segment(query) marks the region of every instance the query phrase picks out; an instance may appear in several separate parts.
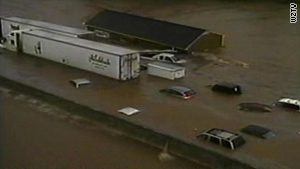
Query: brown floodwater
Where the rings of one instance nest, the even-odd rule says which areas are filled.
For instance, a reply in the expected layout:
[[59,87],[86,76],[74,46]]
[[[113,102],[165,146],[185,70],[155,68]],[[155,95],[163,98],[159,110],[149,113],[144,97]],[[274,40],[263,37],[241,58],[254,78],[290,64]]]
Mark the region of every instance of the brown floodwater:
[[[67,0],[63,2],[50,0],[46,1],[30,0],[26,1],[16,0],[0,0],[0,15],[9,16],[19,16],[27,18],[43,20],[60,24],[82,27],[81,23],[98,11],[101,7],[115,9],[178,23],[207,29],[224,34],[226,47],[217,51],[206,57],[210,61],[203,64],[203,60],[196,57],[187,58],[187,76],[183,79],[174,82],[148,76],[144,72],[139,79],[123,83],[105,78],[100,78],[90,74],[32,58],[28,59],[12,57],[8,59],[1,58],[1,71],[14,78],[23,78],[26,82],[35,84],[50,91],[58,91],[62,96],[71,97],[76,101],[91,105],[100,110],[104,110],[108,112],[115,112],[118,108],[130,105],[139,107],[144,113],[130,120],[141,121],[146,124],[158,126],[163,125],[164,131],[172,134],[186,137],[192,140],[195,134],[194,129],[202,130],[212,127],[218,127],[236,130],[250,123],[261,125],[273,129],[277,134],[276,139],[262,141],[252,137],[245,136],[249,143],[236,154],[224,152],[231,156],[238,158],[245,158],[249,156],[264,161],[274,161],[292,168],[299,168],[300,164],[298,158],[300,154],[299,136],[300,118],[299,113],[293,112],[287,112],[276,108],[272,114],[265,114],[245,113],[237,110],[236,105],[241,102],[258,102],[266,104],[271,104],[281,97],[291,97],[300,99],[300,69],[298,65],[300,50],[300,23],[289,24],[289,4],[275,1],[246,2],[232,1],[198,1],[194,0],[170,3],[166,1],[148,1],[92,0],[88,1],[78,0]],[[186,102],[163,96],[157,92],[161,88],[176,84],[192,87],[197,91],[197,96],[193,99]],[[228,81],[238,83],[242,85],[244,93],[241,97],[228,97],[212,93],[205,86],[220,81]],[[81,91],[73,91],[64,81],[79,76],[88,77],[94,82],[95,86]],[[41,80],[35,78],[45,75],[49,76]],[[96,99],[102,98],[101,103]],[[27,70],[22,72],[17,69]],[[285,158],[287,153],[290,158]],[[240,157],[240,153],[246,156]]]
[[73,115],[58,108],[36,99],[1,87],[0,94],[0,98],[1,113],[0,117],[1,135],[1,162],[0,168],[7,169],[22,169],[26,168],[35,169],[54,169],[96,169],[100,168],[113,169],[136,169],[140,168],[151,169],[155,168],[162,169],[176,168],[205,169],[197,164],[181,158],[172,156],[170,160],[160,160],[159,155],[162,151],[158,149],[130,139],[115,131],[108,129],[101,125],[77,116]]

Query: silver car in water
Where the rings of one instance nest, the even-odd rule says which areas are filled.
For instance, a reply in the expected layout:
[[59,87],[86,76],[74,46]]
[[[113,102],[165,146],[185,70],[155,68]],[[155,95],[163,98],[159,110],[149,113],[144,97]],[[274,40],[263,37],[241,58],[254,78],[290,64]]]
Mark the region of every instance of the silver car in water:
[[164,89],[160,90],[160,92],[170,95],[177,97],[178,97],[182,98],[186,100],[187,99],[189,99],[195,96],[196,92],[192,89],[182,86],[171,86],[171,87]]

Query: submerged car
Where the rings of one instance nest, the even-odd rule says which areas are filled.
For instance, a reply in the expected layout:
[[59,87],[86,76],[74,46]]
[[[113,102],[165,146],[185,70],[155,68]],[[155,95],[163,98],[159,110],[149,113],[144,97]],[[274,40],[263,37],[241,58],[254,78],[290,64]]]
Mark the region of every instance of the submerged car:
[[292,109],[299,111],[300,111],[300,101],[295,99],[287,98],[282,98],[274,105],[278,105],[285,108]]
[[195,96],[196,92],[192,89],[182,86],[171,86],[171,87],[164,89],[160,90],[160,92],[170,95],[177,97],[179,97],[185,99],[189,99]]
[[216,128],[212,128],[204,132],[197,136],[195,137],[198,139],[207,141],[221,146],[233,150],[245,144],[245,142],[244,138],[240,135],[223,129]]
[[267,139],[268,139],[275,136],[274,132],[269,129],[267,129],[267,128],[255,125],[249,125],[245,127],[246,128],[241,129],[241,132],[247,133],[247,134],[255,136],[260,138]]
[[236,84],[232,83],[224,82],[220,83],[218,83],[213,85],[211,89],[213,90],[211,91],[219,92],[227,94],[233,94],[238,95],[242,94],[242,91],[240,86]]
[[91,81],[88,80],[84,78],[77,78],[79,79],[74,79],[70,80],[71,83],[77,88],[78,88],[83,85],[87,85],[91,84]]
[[137,109],[132,107],[125,107],[117,111],[120,113],[124,114],[128,116],[131,116],[132,115],[140,112],[141,111]]
[[260,112],[272,112],[273,108],[272,106],[267,105],[259,103],[240,103],[239,105],[239,109],[245,111]]

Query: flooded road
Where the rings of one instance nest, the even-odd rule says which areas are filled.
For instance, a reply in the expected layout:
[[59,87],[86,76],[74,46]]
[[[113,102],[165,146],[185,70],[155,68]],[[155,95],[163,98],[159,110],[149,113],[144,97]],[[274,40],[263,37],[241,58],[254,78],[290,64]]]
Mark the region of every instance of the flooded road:
[[151,169],[155,168],[160,169],[180,169],[184,168],[191,169],[207,169],[189,161],[176,157],[168,161],[163,161],[159,160],[159,155],[162,151],[153,147],[132,140],[115,131],[113,131],[102,126],[69,113],[31,97],[2,88],[1,87],[0,92],[1,101],[0,103],[1,109],[0,122],[1,130],[1,158],[2,162],[0,168],[5,169],[23,169],[27,168],[34,169],[97,169],[101,168],[112,169],[141,169],[139,168]]
[[[300,99],[299,57],[300,51],[300,23],[289,24],[289,4],[275,1],[244,2],[232,1],[195,1],[197,0],[175,2],[171,4],[167,1],[146,1],[130,0],[126,1],[112,0],[67,0],[63,2],[51,0],[44,1],[36,0],[23,1],[19,0],[0,0],[0,15],[9,16],[18,16],[26,18],[42,20],[70,26],[82,27],[81,23],[94,14],[103,7],[142,15],[187,25],[211,30],[225,35],[225,47],[208,55],[206,59],[210,61],[203,64],[203,59],[195,57],[187,58],[187,76],[175,82],[148,76],[144,71],[139,79],[124,83],[101,77],[77,70],[32,58],[20,57],[11,57],[10,60],[1,58],[0,69],[15,78],[23,78],[26,82],[34,84],[51,92],[55,91],[64,96],[68,96],[75,100],[109,112],[115,112],[118,108],[130,105],[139,107],[144,113],[130,120],[142,121],[146,124],[164,127],[164,131],[193,140],[195,135],[194,129],[203,130],[213,127],[225,128],[236,131],[248,124],[257,124],[273,129],[278,136],[271,140],[259,140],[253,137],[245,136],[249,142],[235,154],[220,150],[224,154],[239,158],[241,154],[265,161],[275,161],[291,168],[299,168],[300,164],[298,159],[300,155],[299,134],[299,112],[287,112],[276,108],[272,114],[260,114],[240,112],[237,108],[237,104],[244,102],[258,102],[266,104],[272,104],[281,97],[290,97]],[[196,90],[198,94],[194,99],[186,102],[161,95],[157,90],[175,84],[185,85]],[[244,94],[240,97],[228,97],[212,93],[206,86],[219,81],[226,81],[238,83],[243,87]],[[64,81],[79,76],[91,78],[95,86],[77,92]],[[40,80],[42,75],[48,77]],[[27,70],[22,72],[17,69]],[[288,153],[289,158],[285,158]]]

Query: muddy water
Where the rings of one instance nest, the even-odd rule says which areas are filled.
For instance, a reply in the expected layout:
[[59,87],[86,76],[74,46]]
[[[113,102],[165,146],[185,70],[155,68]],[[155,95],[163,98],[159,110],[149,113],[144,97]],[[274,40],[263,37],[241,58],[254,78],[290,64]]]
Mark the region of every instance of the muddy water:
[[102,126],[77,116],[71,115],[67,112],[31,97],[25,95],[1,88],[1,124],[1,158],[2,162],[0,168],[13,169],[29,168],[36,169],[41,168],[45,169],[49,168],[66,168],[79,169],[106,168],[110,169],[125,168],[131,169],[138,168],[162,168],[184,168],[203,169],[205,168],[177,157],[171,157],[164,161],[159,160],[160,150],[126,138],[119,133],[108,129]]
[[[102,80],[92,79],[96,84],[100,84],[96,92],[87,89],[82,95],[92,98],[98,94],[106,98],[116,93],[132,100],[121,97],[115,97],[106,102],[100,102],[94,104],[109,111],[115,111],[117,107],[136,104],[145,111],[156,111],[160,113],[146,114],[139,116],[140,120],[150,123],[154,122],[158,123],[171,122],[167,128],[171,132],[186,133],[190,138],[194,136],[193,128],[204,129],[215,126],[236,130],[250,123],[255,123],[274,129],[278,135],[276,139],[268,141],[261,141],[251,137],[247,138],[250,142],[240,152],[263,159],[269,159],[287,165],[292,168],[296,168],[300,165],[297,159],[300,155],[299,136],[299,116],[293,112],[285,112],[277,108],[272,116],[265,114],[244,114],[236,109],[236,104],[243,102],[259,102],[270,104],[283,96],[300,98],[299,75],[300,70],[298,65],[300,49],[300,24],[289,24],[289,4],[269,1],[264,2],[212,1],[193,1],[170,3],[166,1],[139,1],[135,0],[127,1],[112,0],[66,1],[62,4],[57,1],[42,1],[34,0],[26,1],[14,0],[8,1],[0,0],[0,14],[8,16],[19,16],[50,21],[67,25],[80,27],[82,22],[102,7],[111,8],[202,28],[206,28],[226,35],[225,48],[215,52],[207,59],[214,62],[207,64],[202,64],[202,60],[197,58],[188,59],[187,69],[188,73],[185,79],[176,82],[180,84],[192,87],[199,93],[196,98],[188,102],[183,102],[166,97],[162,97],[157,91],[162,88],[175,83],[144,75],[140,79],[127,83],[119,83],[112,80]],[[205,86],[219,81],[230,81],[239,83],[243,86],[245,94],[241,97],[235,97],[231,98],[211,93]],[[54,75],[45,80],[63,86],[63,80],[74,76],[65,69],[65,75],[55,74],[58,69],[48,70],[45,64],[43,71],[32,73],[32,77],[49,72]],[[283,158],[284,154],[289,154],[291,158]],[[67,94],[75,97],[75,91]],[[53,90],[57,90],[55,86],[48,86]],[[23,67],[22,61],[16,66]],[[289,149],[284,145],[293,145]],[[78,76],[80,71],[75,71]],[[80,74],[92,77],[87,74]]]

